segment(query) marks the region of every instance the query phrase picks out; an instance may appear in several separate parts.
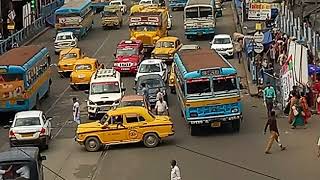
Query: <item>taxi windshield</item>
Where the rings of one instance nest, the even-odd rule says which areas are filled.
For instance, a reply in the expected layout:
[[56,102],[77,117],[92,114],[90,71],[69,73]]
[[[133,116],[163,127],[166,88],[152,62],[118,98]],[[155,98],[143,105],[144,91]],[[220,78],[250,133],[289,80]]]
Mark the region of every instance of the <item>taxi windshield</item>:
[[142,25],[140,26],[136,26],[133,28],[137,31],[155,31],[159,28],[156,26],[146,25]]
[[63,54],[62,53],[61,58],[68,59],[73,58],[77,58],[77,54],[75,53],[65,53],[67,54]]
[[122,56],[126,56],[137,55],[138,53],[137,54],[137,49],[129,48],[126,48],[122,49],[117,49],[116,57],[117,55],[117,57]]
[[141,64],[139,72],[142,73],[146,73],[159,72],[161,71],[160,64]]
[[162,42],[157,42],[156,44],[156,48],[174,48],[174,42],[166,41],[160,41]]
[[103,16],[108,17],[117,16],[117,13],[115,12],[107,11],[103,11],[102,15],[103,13]]
[[101,83],[93,83],[91,86],[91,94],[96,94],[113,93],[120,93],[120,89],[119,84],[118,82],[105,82]]
[[92,68],[93,67],[89,64],[80,64],[75,66],[75,70],[91,70]]

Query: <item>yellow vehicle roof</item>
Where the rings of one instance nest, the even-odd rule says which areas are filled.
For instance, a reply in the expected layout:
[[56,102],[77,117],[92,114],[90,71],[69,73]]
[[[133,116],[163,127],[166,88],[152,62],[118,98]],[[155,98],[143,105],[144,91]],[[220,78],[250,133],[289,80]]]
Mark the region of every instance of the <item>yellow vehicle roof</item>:
[[87,57],[83,57],[85,58],[80,59],[75,62],[75,65],[82,64],[95,64],[97,61],[97,59]]
[[104,11],[114,12],[119,11],[120,11],[120,6],[116,5],[109,5],[104,7]]
[[136,113],[142,114],[140,113],[145,113],[147,109],[143,107],[139,106],[130,106],[126,107],[119,107],[115,109],[109,111],[106,113],[110,116],[121,114],[127,113],[138,114]]
[[169,10],[165,7],[163,7],[156,5],[151,5],[147,6],[143,5],[135,5],[131,7],[130,12],[131,14],[139,12],[162,12],[167,11]]
[[77,55],[80,51],[80,48],[66,48],[68,49],[64,49],[60,51],[60,54],[77,53]]
[[175,41],[179,38],[173,36],[169,36],[167,37],[163,37],[158,40],[159,42],[164,41]]

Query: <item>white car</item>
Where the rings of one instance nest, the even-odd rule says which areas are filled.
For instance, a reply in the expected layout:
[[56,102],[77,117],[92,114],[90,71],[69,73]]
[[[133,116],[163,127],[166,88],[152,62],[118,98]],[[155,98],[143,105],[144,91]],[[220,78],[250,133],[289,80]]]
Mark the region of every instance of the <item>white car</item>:
[[167,65],[160,59],[146,59],[141,62],[139,66],[138,71],[135,78],[135,82],[137,82],[138,78],[141,76],[151,74],[157,74],[161,76],[165,83],[167,81],[168,71]]
[[99,69],[92,77],[90,83],[90,90],[85,92],[89,94],[89,95],[87,103],[88,113],[89,119],[93,119],[97,117],[95,116],[99,114],[104,114],[109,110],[119,105],[121,99],[124,95],[125,89],[122,82],[121,81],[119,72],[113,69]]
[[24,111],[16,113],[13,121],[11,126],[9,130],[9,139],[10,145],[11,147],[18,146],[39,146],[39,147],[47,149],[52,135],[51,133],[52,129],[51,124],[51,118],[46,117],[42,111],[35,110],[33,111]]
[[167,29],[170,30],[171,30],[172,26],[172,16],[168,11],[168,24]]
[[127,12],[127,5],[122,1],[124,0],[114,0],[110,2],[109,5],[115,5],[120,7],[120,12],[121,10],[122,14],[126,14]]
[[54,45],[56,55],[57,54],[63,49],[74,47],[77,47],[78,41],[78,40],[74,34],[72,33],[74,32],[61,32],[56,35]]
[[141,0],[139,3],[139,5],[154,5],[155,3],[154,4],[153,0]]
[[217,34],[210,43],[211,47],[211,49],[213,49],[220,54],[224,56],[226,56],[232,58],[234,55],[234,51],[233,42],[231,36],[227,34]]

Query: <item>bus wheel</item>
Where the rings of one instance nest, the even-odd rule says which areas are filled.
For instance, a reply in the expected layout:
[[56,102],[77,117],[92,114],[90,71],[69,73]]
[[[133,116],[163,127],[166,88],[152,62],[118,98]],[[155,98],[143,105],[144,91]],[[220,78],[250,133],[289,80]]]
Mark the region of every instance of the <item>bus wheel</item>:
[[39,110],[40,108],[40,104],[41,106],[39,95],[37,95],[36,98],[36,102],[35,109]]
[[49,97],[51,89],[51,88],[50,84],[46,93],[45,92],[45,97]]
[[239,132],[240,130],[240,119],[232,121],[232,128],[234,132]]
[[199,127],[198,127],[194,125],[190,125],[190,132],[191,136],[197,136],[199,133]]

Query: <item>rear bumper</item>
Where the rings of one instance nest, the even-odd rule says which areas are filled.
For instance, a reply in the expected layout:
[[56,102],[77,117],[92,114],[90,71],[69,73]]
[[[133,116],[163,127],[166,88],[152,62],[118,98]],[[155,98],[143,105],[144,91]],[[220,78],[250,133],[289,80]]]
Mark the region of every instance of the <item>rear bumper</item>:
[[185,35],[188,36],[188,35],[199,36],[213,34],[215,34],[215,28],[206,28],[208,29],[202,28],[198,28],[200,29],[186,29],[185,31]]
[[205,119],[205,118],[197,120],[188,120],[187,118],[187,121],[189,125],[206,126],[211,126],[211,123],[216,122],[221,122],[221,124],[225,123],[229,123],[236,120],[242,120],[243,118],[242,114],[237,114],[239,115],[225,116],[226,117],[211,118]]
[[37,146],[46,145],[48,142],[49,138],[46,136],[41,136],[41,137],[37,139],[27,140],[19,140],[15,138],[10,138],[10,146]]

